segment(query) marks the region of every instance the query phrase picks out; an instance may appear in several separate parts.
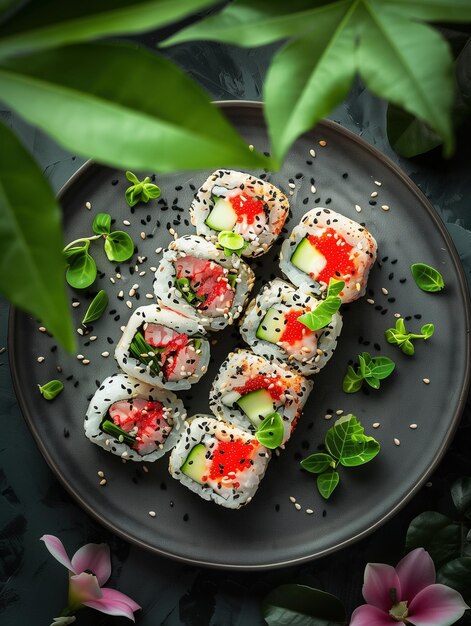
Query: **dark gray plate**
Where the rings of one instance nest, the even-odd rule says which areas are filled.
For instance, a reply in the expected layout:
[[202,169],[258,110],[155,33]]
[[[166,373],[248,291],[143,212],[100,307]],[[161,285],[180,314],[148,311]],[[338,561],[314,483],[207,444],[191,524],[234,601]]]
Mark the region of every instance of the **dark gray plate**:
[[[379,261],[371,273],[368,296],[376,302],[372,305],[363,300],[344,308],[344,327],[336,354],[315,380],[314,389],[296,431],[283,454],[274,459],[251,505],[238,511],[228,511],[202,500],[168,476],[166,458],[150,465],[148,474],[137,464],[125,463],[85,440],[82,425],[88,399],[102,379],[116,370],[112,352],[130,312],[125,302],[130,299],[134,306],[151,303],[144,295],[152,291],[152,266],[158,265],[157,247],[165,247],[171,239],[166,227],[174,227],[180,235],[193,232],[187,221],[192,195],[210,172],[184,173],[157,177],[163,200],[129,210],[123,197],[127,182],[123,173],[95,164],[85,164],[61,192],[67,241],[91,232],[90,225],[95,212],[109,212],[116,220],[115,228],[128,229],[146,259],[135,273],[134,263],[121,264],[119,270],[106,260],[98,244],[93,247],[102,276],[89,293],[70,293],[82,303],[73,312],[77,329],[93,292],[103,287],[111,297],[108,310],[91,332],[98,340],[78,336],[79,352],[91,360],[88,366],[54,346],[54,340],[38,330],[39,323],[26,315],[13,310],[10,329],[12,373],[21,408],[41,450],[54,472],[86,511],[116,533],[151,551],[189,562],[225,568],[269,568],[322,556],[362,537],[394,515],[421,486],[439,462],[458,424],[469,383],[469,311],[467,287],[456,251],[440,219],[424,196],[394,164],[359,138],[333,122],[323,122],[295,143],[281,173],[268,174],[268,179],[288,193],[290,178],[297,186],[291,197],[293,215],[287,224],[290,230],[308,209],[325,205],[358,221],[364,221],[379,243]],[[367,466],[341,470],[341,484],[327,503],[316,492],[315,477],[300,470],[299,459],[317,450],[330,423],[323,418],[328,411],[353,412],[382,445],[381,454]],[[396,371],[378,392],[345,395],[340,388],[347,362],[363,350],[388,355],[397,362]],[[227,352],[242,343],[235,329],[213,335],[212,364],[205,378],[188,393],[180,394],[190,414],[208,411],[208,388]],[[384,341],[384,329],[394,325],[396,311],[411,318],[407,325],[416,330],[425,322],[434,322],[437,331],[430,341],[418,343],[416,357],[408,357]],[[225,112],[249,143],[264,151],[268,147],[261,107],[255,103],[224,103]],[[422,261],[441,270],[447,287],[440,295],[421,292],[410,276],[409,264]],[[280,240],[270,253],[253,263],[260,284],[280,274],[277,263]],[[65,380],[65,391],[50,404],[40,397],[36,385],[57,377]],[[139,302],[127,295],[134,282],[139,284]],[[100,488],[98,470],[104,470],[108,484]],[[118,270],[123,277],[112,284],[109,279]],[[121,288],[125,294],[124,302],[116,298]],[[122,226],[123,218],[131,220],[131,227]],[[302,506],[296,510],[290,495]],[[37,356],[46,356],[44,363],[37,363]],[[107,359],[101,356],[103,350],[112,353]],[[92,204],[91,212],[85,208],[87,200]]]

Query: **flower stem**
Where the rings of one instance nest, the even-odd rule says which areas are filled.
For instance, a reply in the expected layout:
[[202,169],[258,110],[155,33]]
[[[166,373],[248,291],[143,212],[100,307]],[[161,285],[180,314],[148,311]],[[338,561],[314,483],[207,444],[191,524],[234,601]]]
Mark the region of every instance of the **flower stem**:
[[68,249],[78,243],[90,241],[98,239],[102,237],[102,235],[101,234],[93,236],[87,237],[77,239],[71,242],[64,247],[63,252],[67,251]]

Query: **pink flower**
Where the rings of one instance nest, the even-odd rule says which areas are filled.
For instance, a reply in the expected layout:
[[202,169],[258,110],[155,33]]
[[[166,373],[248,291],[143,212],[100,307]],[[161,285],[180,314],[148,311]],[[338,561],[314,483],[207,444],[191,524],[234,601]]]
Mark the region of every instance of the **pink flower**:
[[434,564],[429,554],[422,548],[417,548],[404,557],[395,568],[389,565],[376,563],[366,565],[362,594],[368,604],[358,607],[352,615],[350,626],[389,626],[399,623],[417,626],[450,626],[460,619],[467,607],[460,593],[442,584],[435,584],[436,577]]
[[53,535],[44,535],[41,539],[45,544],[50,553],[63,565],[69,570],[69,604],[63,613],[63,617],[55,619],[53,623],[60,624],[73,623],[71,617],[69,622],[64,620],[83,605],[110,615],[123,616],[135,621],[133,613],[141,608],[137,603],[123,593],[110,588],[102,587],[111,576],[111,564],[109,547],[105,544],[87,544],[80,548],[70,560],[61,541]]

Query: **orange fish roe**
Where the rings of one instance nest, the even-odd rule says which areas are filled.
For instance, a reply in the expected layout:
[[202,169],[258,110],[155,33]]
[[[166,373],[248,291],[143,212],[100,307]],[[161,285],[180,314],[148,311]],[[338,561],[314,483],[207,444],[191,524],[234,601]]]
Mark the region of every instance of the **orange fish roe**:
[[237,222],[240,223],[245,220],[248,224],[253,224],[255,220],[255,216],[264,212],[264,202],[257,198],[249,196],[244,193],[242,193],[229,198],[232,206],[237,216]]
[[349,244],[332,228],[327,228],[321,236],[309,235],[307,236],[309,243],[321,253],[325,258],[327,262],[325,266],[315,278],[320,282],[329,283],[329,279],[354,273],[355,267],[353,262],[350,258],[350,253],[354,247]]
[[212,461],[209,470],[209,478],[215,480],[219,479],[225,476],[234,477],[239,472],[249,468],[253,465],[251,458],[255,449],[258,444],[251,440],[245,441],[242,439],[236,439],[231,441],[220,441],[212,453]]
[[234,388],[234,390],[243,395],[262,389],[266,389],[274,400],[279,400],[281,395],[284,393],[284,385],[279,375],[274,377],[261,375],[259,374],[248,380],[244,386]]
[[300,309],[297,310],[293,310],[283,316],[286,322],[283,333],[280,338],[280,342],[285,342],[292,345],[300,341],[305,337],[314,334],[314,331],[309,330],[305,325],[298,321],[298,318],[305,312]]

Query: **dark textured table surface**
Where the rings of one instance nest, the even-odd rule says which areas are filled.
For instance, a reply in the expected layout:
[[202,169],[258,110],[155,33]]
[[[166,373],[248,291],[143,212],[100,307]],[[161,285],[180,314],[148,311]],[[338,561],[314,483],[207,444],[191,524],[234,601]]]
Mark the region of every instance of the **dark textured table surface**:
[[[471,459],[469,452],[471,417],[469,402],[456,436],[445,457],[425,488],[393,519],[361,542],[320,560],[292,568],[267,572],[237,573],[195,568],[151,555],[112,535],[87,516],[63,489],[44,461],[20,413],[9,375],[8,352],[0,353],[0,384],[2,436],[0,446],[0,623],[4,626],[48,625],[67,603],[67,578],[65,570],[50,557],[39,538],[44,534],[58,534],[71,555],[81,545],[90,541],[109,543],[112,552],[113,574],[109,585],[127,593],[144,608],[135,618],[141,626],[209,625],[246,626],[263,624],[259,606],[260,600],[268,591],[282,583],[297,582],[324,589],[339,596],[350,611],[362,602],[361,593],[364,566],[369,561],[395,563],[403,555],[405,532],[412,518],[424,510],[449,510],[449,485],[458,477],[471,474]],[[444,162],[439,151],[412,161],[401,159],[389,147],[385,130],[385,105],[356,84],[348,99],[331,117],[362,137],[398,163],[430,200],[446,224],[459,252],[469,284],[471,280],[471,179],[469,175],[469,127],[459,134],[456,155]],[[263,78],[273,49],[242,50],[211,43],[194,43],[168,50],[168,55],[206,88],[213,98],[261,100]],[[40,163],[55,189],[59,188],[81,164],[81,160],[67,153],[43,135],[3,109],[2,116],[19,134]],[[109,617],[87,609],[77,615],[77,625],[126,624],[127,620]],[[8,303],[0,301],[0,348],[7,345],[8,323]],[[151,45],[154,40],[150,34],[141,40]]]

